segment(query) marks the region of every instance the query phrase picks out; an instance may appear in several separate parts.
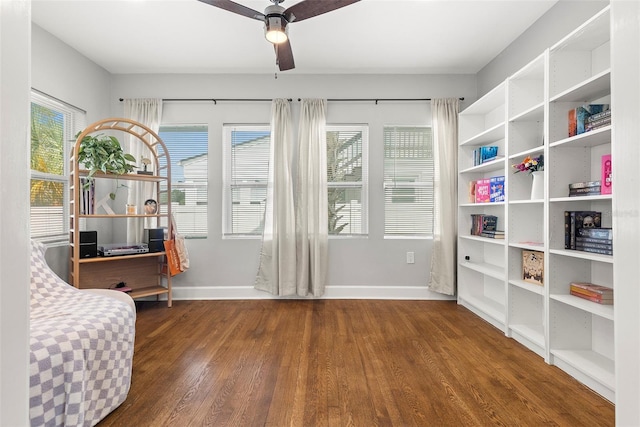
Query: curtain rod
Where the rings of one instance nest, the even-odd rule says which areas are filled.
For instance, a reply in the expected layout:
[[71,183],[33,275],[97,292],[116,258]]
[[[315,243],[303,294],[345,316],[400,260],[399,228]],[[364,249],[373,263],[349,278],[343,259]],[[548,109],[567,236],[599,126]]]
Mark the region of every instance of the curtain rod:
[[[431,101],[431,98],[346,98],[342,99],[327,99],[328,102],[369,102],[374,101],[376,105],[380,102],[388,101],[392,102],[405,101]],[[216,104],[219,102],[269,102],[273,99],[223,99],[219,98],[215,99],[211,98],[174,98],[172,99],[162,99],[166,102],[179,101],[193,102],[194,101],[198,102],[203,101],[210,101]],[[465,97],[460,97],[459,100],[464,101]],[[124,101],[123,97],[118,99],[122,102]],[[291,98],[288,98],[289,103],[293,101]],[[303,99],[298,98],[298,102]]]
[[[216,99],[210,98],[174,98],[166,99],[166,98],[161,101],[168,102],[173,102],[173,101],[177,102],[182,101],[191,102],[195,101],[199,102],[204,101],[210,101],[216,104],[219,102],[242,102],[246,101],[251,102],[271,102],[273,99],[245,99],[247,98],[239,99],[230,99],[214,98]],[[124,98],[119,98],[120,102],[124,101]],[[289,97],[288,101],[290,102],[293,100]]]

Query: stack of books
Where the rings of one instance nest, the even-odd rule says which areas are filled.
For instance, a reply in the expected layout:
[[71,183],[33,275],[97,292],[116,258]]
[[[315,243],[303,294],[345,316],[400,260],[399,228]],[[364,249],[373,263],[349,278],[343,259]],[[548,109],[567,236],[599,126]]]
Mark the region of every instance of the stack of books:
[[472,224],[470,234],[476,236],[499,239],[504,239],[504,231],[497,230],[498,217],[493,215],[477,214],[471,214],[471,222]]
[[498,146],[482,146],[474,150],[473,154],[474,166],[477,166],[482,164],[493,160],[497,158],[498,154]]
[[589,181],[585,182],[580,182],[569,184],[569,197],[586,196],[599,195],[601,192],[601,181]]
[[600,229],[601,225],[601,212],[595,211],[564,211],[565,220],[564,224],[565,232],[565,249],[582,250],[577,248],[577,242],[576,238],[579,234],[580,230],[585,229]]
[[613,236],[611,228],[581,228],[577,230],[577,234],[575,238],[575,249],[577,250],[605,255],[613,255]]
[[605,305],[613,305],[613,289],[603,286],[590,283],[572,282],[570,285],[570,294],[574,296]]
[[606,110],[599,113],[589,115],[586,120],[585,127],[585,132],[591,131],[597,129],[611,125],[611,109]]

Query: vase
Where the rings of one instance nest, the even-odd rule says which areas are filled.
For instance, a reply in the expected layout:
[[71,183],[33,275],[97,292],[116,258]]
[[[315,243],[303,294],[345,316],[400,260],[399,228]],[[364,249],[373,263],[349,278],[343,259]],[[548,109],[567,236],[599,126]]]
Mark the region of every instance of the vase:
[[530,195],[531,200],[536,200],[544,198],[544,185],[545,187],[544,172],[542,171],[536,171],[531,173],[532,177],[531,197]]

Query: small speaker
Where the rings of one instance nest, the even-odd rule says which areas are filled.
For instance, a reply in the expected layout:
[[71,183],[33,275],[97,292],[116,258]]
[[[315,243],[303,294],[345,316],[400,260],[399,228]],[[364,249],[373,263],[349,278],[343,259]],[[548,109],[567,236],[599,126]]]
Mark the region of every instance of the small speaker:
[[97,231],[80,231],[80,243],[79,254],[80,258],[92,258],[97,256]]
[[148,244],[149,252],[160,252],[164,251],[164,228],[155,228],[151,229],[144,229],[144,242]]

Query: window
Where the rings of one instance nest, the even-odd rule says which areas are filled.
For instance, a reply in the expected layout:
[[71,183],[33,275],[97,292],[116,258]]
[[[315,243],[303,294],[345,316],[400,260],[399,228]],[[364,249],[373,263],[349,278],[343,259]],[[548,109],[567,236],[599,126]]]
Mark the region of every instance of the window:
[[[207,220],[208,196],[208,128],[204,125],[167,125],[160,127],[159,135],[165,144],[170,155],[171,165],[172,189],[171,193],[172,211],[178,231],[187,238],[202,238],[207,236],[208,230]],[[162,167],[165,159],[161,157],[160,162]]]
[[363,126],[327,126],[327,170],[328,192],[328,229],[330,235],[358,235],[367,233],[367,187],[367,164],[366,151],[368,136],[367,128]]
[[31,100],[31,135],[30,158],[31,179],[30,186],[30,232],[32,238],[61,239],[67,238],[68,226],[68,174],[69,154],[77,132],[85,128],[85,113],[80,110],[38,92],[32,91]]
[[385,126],[384,131],[384,182],[385,204],[385,235],[404,235],[423,236],[432,235],[433,229],[433,186],[434,170],[431,127],[405,127]]
[[270,144],[270,127],[254,125],[224,125],[224,157],[225,161],[224,180],[224,235],[241,235],[258,236],[262,235],[264,224],[264,216],[266,201]]

